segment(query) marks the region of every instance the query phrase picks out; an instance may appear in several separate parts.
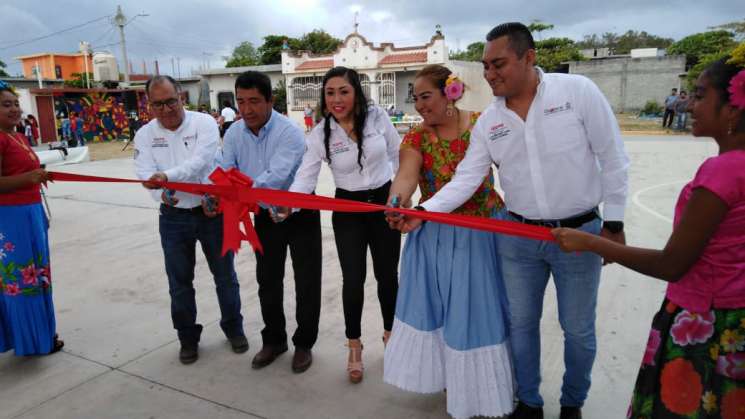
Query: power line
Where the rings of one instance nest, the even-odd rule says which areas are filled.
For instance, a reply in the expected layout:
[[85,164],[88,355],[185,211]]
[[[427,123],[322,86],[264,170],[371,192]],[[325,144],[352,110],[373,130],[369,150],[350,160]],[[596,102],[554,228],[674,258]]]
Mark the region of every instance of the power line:
[[0,50],[4,50],[35,42],[41,40],[49,38],[56,35],[76,29],[90,24],[110,17],[112,15],[106,15],[74,26],[51,33],[50,34],[20,42],[3,47],[0,48]]

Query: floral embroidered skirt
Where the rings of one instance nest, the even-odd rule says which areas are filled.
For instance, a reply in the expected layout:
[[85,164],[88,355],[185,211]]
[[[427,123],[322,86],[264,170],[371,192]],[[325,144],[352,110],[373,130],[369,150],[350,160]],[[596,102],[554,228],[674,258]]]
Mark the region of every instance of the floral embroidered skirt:
[[50,353],[53,348],[56,327],[52,297],[51,278],[49,264],[48,223],[41,204],[0,206],[0,353],[14,349],[15,355],[38,355]]
[[715,309],[702,313],[691,312],[665,299],[660,310],[654,317],[647,347],[637,379],[629,411],[628,418],[704,418],[745,419],[745,309]]

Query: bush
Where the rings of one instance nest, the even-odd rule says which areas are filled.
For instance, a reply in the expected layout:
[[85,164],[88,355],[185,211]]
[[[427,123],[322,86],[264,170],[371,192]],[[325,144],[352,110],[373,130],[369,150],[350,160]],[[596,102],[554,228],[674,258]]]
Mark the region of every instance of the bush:
[[663,113],[663,108],[657,101],[653,100],[646,101],[646,103],[642,109],[641,108],[640,114],[645,115],[659,115]]

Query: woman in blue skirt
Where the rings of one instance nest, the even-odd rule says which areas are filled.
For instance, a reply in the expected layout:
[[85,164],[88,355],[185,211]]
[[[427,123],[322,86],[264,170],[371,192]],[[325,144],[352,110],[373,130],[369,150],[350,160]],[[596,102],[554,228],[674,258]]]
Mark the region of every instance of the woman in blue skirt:
[[39,159],[23,138],[13,130],[16,124],[20,121],[22,114],[17,95],[7,83],[0,81],[0,353],[13,349],[16,355],[43,355],[58,351],[62,348],[63,342],[57,338],[51,284],[48,236],[48,222],[41,203],[40,185],[48,180],[48,173],[40,167]]
[[[434,223],[427,223],[407,236],[402,258],[399,290],[392,333],[385,352],[384,380],[405,390],[421,393],[447,392],[447,410],[454,418],[467,418],[473,416],[502,416],[512,412],[514,395],[512,365],[508,347],[507,304],[497,254],[497,236],[491,233]],[[448,68],[438,65],[424,67],[416,76],[414,87],[415,107],[424,120],[422,125],[414,128],[405,136],[401,146],[399,171],[391,188],[389,206],[397,200],[407,206],[418,184],[424,202],[451,180],[469,145],[471,129],[479,115],[457,109],[454,104],[463,94],[464,85]],[[493,174],[489,173],[475,195],[454,213],[488,217],[493,217],[504,204],[493,188]],[[392,227],[398,227],[401,218],[391,211],[387,217]]]

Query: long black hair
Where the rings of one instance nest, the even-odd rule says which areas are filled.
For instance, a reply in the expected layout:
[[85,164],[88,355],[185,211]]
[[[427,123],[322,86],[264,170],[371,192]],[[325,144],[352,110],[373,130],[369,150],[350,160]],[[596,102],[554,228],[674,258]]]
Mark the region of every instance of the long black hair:
[[355,99],[353,112],[354,130],[357,140],[358,152],[357,161],[361,171],[362,165],[363,132],[368,113],[368,101],[363,90],[358,73],[355,70],[340,66],[331,69],[324,75],[321,93],[321,107],[324,117],[324,144],[327,158],[330,164],[331,159],[329,141],[330,143],[331,125],[330,127],[331,118],[335,119],[327,107],[325,97],[325,87],[330,79],[336,77],[344,77],[354,89]]
[[[733,64],[727,64],[729,57],[724,58],[716,61],[706,68],[703,73],[708,79],[710,86],[716,90],[720,100],[720,108],[731,101],[731,96],[728,89],[731,79],[737,75],[741,71],[745,70]],[[745,132],[745,117],[741,117],[736,126],[734,131],[738,133]]]

